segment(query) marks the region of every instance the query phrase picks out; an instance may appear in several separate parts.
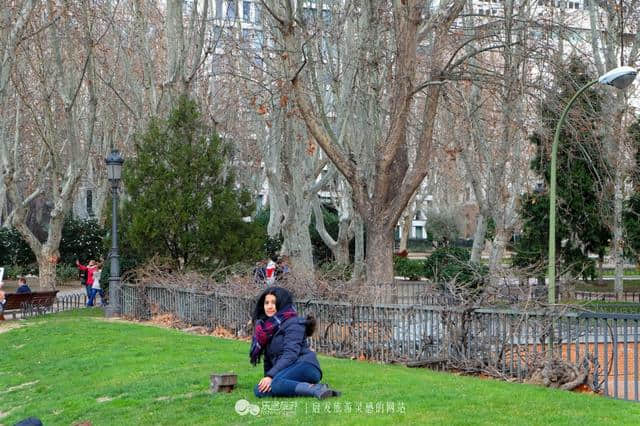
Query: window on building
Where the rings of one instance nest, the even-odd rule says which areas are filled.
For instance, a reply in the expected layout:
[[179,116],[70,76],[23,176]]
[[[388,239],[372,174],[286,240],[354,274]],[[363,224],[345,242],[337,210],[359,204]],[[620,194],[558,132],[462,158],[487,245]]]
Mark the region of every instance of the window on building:
[[315,16],[315,8],[305,7],[303,9],[303,17],[306,22],[311,22],[314,20]]
[[262,6],[263,5],[255,3],[257,4],[254,4],[254,23],[257,25],[261,25],[262,7]]
[[327,10],[322,10],[321,14],[324,25],[328,25],[327,26],[331,24],[332,16],[331,11]]
[[213,43],[216,43],[220,41],[222,37],[223,31],[222,27],[218,25],[214,25],[216,26],[213,26],[211,35]]
[[184,10],[186,12],[190,14],[193,10],[194,5],[194,1],[192,0],[183,0]]
[[216,0],[215,7],[215,17],[218,18],[222,18],[223,14],[223,1],[221,0]]
[[243,21],[246,22],[250,22],[250,15],[251,3],[248,1],[244,1],[243,4]]
[[227,0],[227,10],[226,17],[230,19],[235,19],[236,17],[236,5],[235,0]]
[[423,232],[423,227],[421,226],[418,226],[414,227],[415,238],[418,239],[424,239]]
[[261,50],[263,45],[263,32],[261,31],[255,31],[253,41],[253,49],[257,51]]

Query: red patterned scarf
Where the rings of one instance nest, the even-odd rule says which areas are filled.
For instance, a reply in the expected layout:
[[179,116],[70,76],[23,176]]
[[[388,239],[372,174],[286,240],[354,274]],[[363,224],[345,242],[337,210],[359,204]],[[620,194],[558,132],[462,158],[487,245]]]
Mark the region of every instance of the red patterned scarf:
[[252,340],[252,344],[250,350],[250,362],[255,366],[260,360],[260,358],[273,335],[278,331],[282,323],[288,319],[297,316],[297,313],[292,304],[284,307],[274,315],[264,320],[257,320]]

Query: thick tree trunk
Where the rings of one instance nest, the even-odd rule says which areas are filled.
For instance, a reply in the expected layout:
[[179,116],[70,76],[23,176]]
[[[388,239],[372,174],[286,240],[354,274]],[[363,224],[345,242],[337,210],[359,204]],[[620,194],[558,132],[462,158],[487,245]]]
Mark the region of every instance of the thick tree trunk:
[[485,239],[487,227],[487,222],[484,216],[480,212],[477,217],[477,222],[476,226],[470,260],[473,262],[480,262],[481,258],[481,254],[485,246]]
[[299,132],[304,132],[302,124],[288,118],[286,114],[289,109],[283,108],[279,113],[283,131],[280,137],[284,137],[279,154],[279,175],[274,178],[278,180],[279,190],[278,199],[281,204],[280,209],[284,214],[284,220],[282,226],[283,245],[281,253],[290,257],[292,274],[296,278],[309,281],[313,279],[314,270],[311,239],[309,232],[312,204],[312,194],[309,187],[313,181],[312,177],[314,169],[313,164],[314,157],[307,154],[304,146],[296,141]]
[[281,202],[278,195],[279,191],[278,186],[276,185],[274,180],[269,180],[269,186],[270,190],[269,195],[269,221],[267,227],[268,236],[272,238],[276,238],[281,234],[283,216],[281,209]]
[[601,286],[605,286],[604,279],[604,256],[599,256],[598,261],[598,285]]
[[361,281],[366,278],[364,261],[365,257],[365,246],[364,229],[362,221],[357,214],[354,217],[354,237],[355,241],[354,264],[352,282],[356,283]]
[[282,232],[284,239],[282,250],[283,255],[289,256],[292,268],[291,272],[297,279],[309,280],[313,279],[313,274],[314,268],[313,264],[311,239],[308,231],[310,223],[310,202],[300,197],[290,197],[289,202],[290,202],[285,221],[282,228]]
[[53,253],[48,250],[46,254],[43,246],[42,254],[36,257],[37,259],[39,270],[39,284],[41,288],[50,288],[55,291],[57,287],[56,272],[56,268],[58,257],[57,253]]
[[350,254],[349,250],[351,238],[349,236],[349,232],[348,228],[349,224],[345,223],[341,220],[339,226],[339,234],[336,246],[334,253],[335,260],[338,264],[345,265],[350,265]]
[[392,284],[394,279],[393,258],[393,230],[384,227],[384,225],[373,222],[369,222],[366,227],[366,275],[368,285],[379,287],[385,285]]
[[495,286],[499,284],[499,271],[501,267],[501,263],[503,258],[507,240],[507,233],[503,227],[496,227],[496,233],[493,239],[491,252],[489,262],[489,275],[491,280],[491,284]]

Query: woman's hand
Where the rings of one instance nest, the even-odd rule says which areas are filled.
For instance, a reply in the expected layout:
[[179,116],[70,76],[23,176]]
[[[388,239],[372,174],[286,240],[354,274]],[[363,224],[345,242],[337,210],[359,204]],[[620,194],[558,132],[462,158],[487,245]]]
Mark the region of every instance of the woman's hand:
[[258,384],[258,388],[260,392],[265,393],[271,391],[271,386],[272,378],[267,376],[267,377],[262,378]]

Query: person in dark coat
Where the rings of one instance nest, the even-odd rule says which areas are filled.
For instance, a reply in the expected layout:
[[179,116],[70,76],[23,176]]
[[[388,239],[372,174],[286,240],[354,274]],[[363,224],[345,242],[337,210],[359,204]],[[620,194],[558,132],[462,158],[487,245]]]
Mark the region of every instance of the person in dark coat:
[[29,286],[28,286],[25,278],[21,277],[18,282],[20,284],[16,291],[17,294],[30,293],[31,293],[31,290]]
[[255,328],[250,351],[250,362],[255,366],[264,356],[264,376],[254,388],[254,392],[257,397],[276,396],[310,396],[322,399],[341,394],[326,385],[319,383],[323,375],[316,354],[310,349],[306,338],[313,333],[315,326],[314,317],[300,318],[294,307],[291,293],[282,287],[270,287],[258,297],[253,317]]

